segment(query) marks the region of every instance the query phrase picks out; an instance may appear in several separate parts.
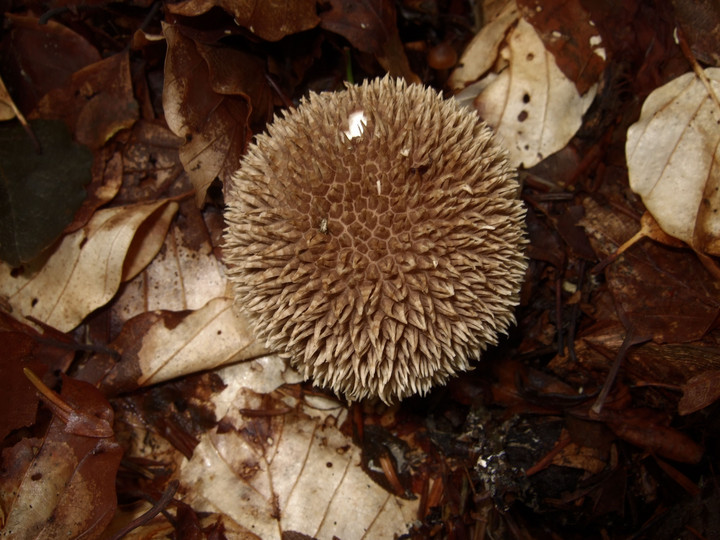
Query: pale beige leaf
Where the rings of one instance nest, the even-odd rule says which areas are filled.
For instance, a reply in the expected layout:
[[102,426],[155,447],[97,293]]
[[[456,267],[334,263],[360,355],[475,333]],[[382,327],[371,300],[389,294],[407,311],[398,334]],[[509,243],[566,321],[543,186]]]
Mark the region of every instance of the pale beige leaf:
[[[699,251],[720,256],[720,128],[720,111],[703,84],[693,73],[686,73],[652,92],[643,105],[640,119],[628,129],[626,149],[630,186],[641,197],[648,210],[666,233],[689,244]],[[720,96],[720,68],[707,68],[705,72],[716,94]]]
[[491,69],[497,58],[499,49],[511,27],[519,19],[519,11],[515,1],[511,0],[506,4],[493,20],[484,25],[480,32],[475,35],[462,54],[458,66],[451,74],[448,80],[448,85],[456,91],[462,90],[468,85],[477,81]]
[[583,115],[593,101],[596,91],[595,85],[584,96],[579,94],[574,83],[567,78],[557,66],[554,56],[545,49],[542,41],[532,26],[521,17],[514,29],[508,34],[505,45],[498,53],[508,66],[496,73],[492,72],[467,91],[474,91],[473,104],[482,118],[489,123],[500,136],[509,154],[511,163],[516,166],[531,167],[565,146],[575,134],[581,125]]
[[[72,330],[92,311],[105,304],[115,295],[124,274],[128,253],[138,255],[126,264],[130,267],[136,267],[143,261],[148,261],[161,245],[162,238],[177,209],[177,203],[165,201],[115,208],[98,211],[84,228],[64,237],[40,269],[33,273],[29,269],[17,276],[11,273],[12,269],[4,263],[0,264],[0,295],[6,296],[14,309],[24,316],[31,316],[64,332]],[[153,224],[147,228],[143,228],[145,223]],[[136,234],[141,228],[143,234]],[[147,240],[148,246],[141,246]]]
[[133,373],[138,374],[135,382],[140,386],[144,386],[203,370],[212,369],[229,363],[256,357],[268,353],[263,345],[255,340],[248,323],[235,313],[232,299],[221,297],[210,301],[202,308],[185,315],[177,314],[171,319],[160,316],[140,332],[138,341],[127,354],[123,354],[123,364],[118,366],[120,374]]
[[[260,415],[270,402],[275,409],[283,403],[269,400],[264,396],[240,389],[235,396],[222,423],[226,429],[210,431],[203,436],[191,459],[183,463],[179,477],[189,496],[184,500],[196,510],[226,514],[239,524],[266,540],[281,539],[284,532],[295,531],[318,539],[345,538],[393,538],[405,533],[417,515],[418,499],[410,501],[396,497],[372,481],[360,467],[360,449],[336,427],[348,411],[339,407],[331,414],[307,414],[306,405],[290,404],[285,414],[277,414],[263,421],[267,428],[262,437],[253,436],[258,416],[251,413],[244,415],[240,411],[257,410]],[[223,401],[227,403],[228,393],[222,392]]]

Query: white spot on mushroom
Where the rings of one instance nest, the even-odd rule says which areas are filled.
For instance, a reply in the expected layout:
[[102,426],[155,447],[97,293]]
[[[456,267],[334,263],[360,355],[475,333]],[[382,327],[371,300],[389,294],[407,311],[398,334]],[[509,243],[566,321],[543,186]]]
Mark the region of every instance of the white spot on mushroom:
[[360,111],[356,111],[350,114],[348,118],[348,129],[344,132],[348,139],[350,140],[363,134],[366,123],[364,112],[361,109]]
[[378,179],[376,182],[376,186],[378,194],[380,195],[381,193],[381,181]]
[[408,148],[403,148],[400,152],[400,154],[404,157],[408,157],[410,152],[410,149]]

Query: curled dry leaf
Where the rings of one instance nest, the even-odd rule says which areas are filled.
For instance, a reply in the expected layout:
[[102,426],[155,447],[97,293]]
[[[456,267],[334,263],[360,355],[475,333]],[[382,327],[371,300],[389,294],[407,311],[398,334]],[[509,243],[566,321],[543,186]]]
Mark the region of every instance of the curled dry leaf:
[[[215,178],[227,179],[237,167],[250,134],[248,123],[251,112],[249,98],[238,86],[239,71],[236,75],[235,85],[231,86],[225,72],[209,70],[204,48],[193,40],[184,36],[178,27],[164,24],[163,31],[167,41],[168,49],[165,65],[165,84],[163,90],[163,105],[168,126],[177,135],[186,139],[180,150],[180,159],[196,190],[196,201],[201,207],[208,187]],[[236,54],[229,50],[227,54],[231,56]]]
[[185,501],[197,511],[222,512],[265,540],[285,538],[284,533],[295,531],[318,539],[343,538],[392,538],[407,532],[408,526],[417,516],[418,500],[405,500],[390,493],[368,478],[360,466],[360,449],[336,427],[345,409],[331,411],[335,416],[302,406],[291,407],[272,395],[259,395],[233,385],[217,396],[217,412],[221,415],[223,406],[227,412],[222,421],[223,429],[216,428],[204,435],[191,460],[183,462],[179,478],[189,494]]
[[[0,295],[6,296],[13,307],[24,316],[31,316],[62,331],[69,331],[76,327],[89,313],[108,302],[116,292],[121,282],[130,279],[150,261],[161,246],[170,222],[178,208],[177,203],[164,201],[98,211],[84,228],[65,237],[37,272],[33,273],[29,269],[16,276],[4,262],[0,266]],[[139,229],[143,233],[136,236]]]
[[497,59],[499,51],[509,31],[515,24],[519,17],[519,10],[515,1],[505,2],[503,9],[476,34],[463,53],[457,68],[451,74],[448,80],[448,85],[457,92],[462,90],[468,85],[477,81],[490,70]]
[[[482,118],[491,125],[503,140],[509,153],[511,163],[516,166],[531,167],[565,146],[581,126],[583,115],[593,101],[596,91],[595,85],[583,95],[579,94],[575,85],[558,67],[554,56],[546,50],[541,39],[533,27],[521,17],[515,27],[510,30],[499,52],[499,72],[492,72],[457,96],[463,102],[470,100]],[[476,45],[464,53],[460,63],[464,64],[468,54],[487,54],[480,46]],[[487,39],[497,39],[503,27],[498,24],[486,33]],[[462,84],[463,78],[456,76],[452,81],[456,86]],[[508,13],[502,23],[506,24],[511,15]],[[492,50],[497,44],[490,43],[486,46]]]
[[[717,126],[720,121],[720,110],[704,84],[692,73],[686,73],[652,92],[643,105],[640,119],[628,129],[626,150],[630,187],[642,197],[644,204],[666,233],[687,243],[698,251],[720,256],[720,131]],[[720,68],[707,68],[705,72],[716,95],[720,95]]]

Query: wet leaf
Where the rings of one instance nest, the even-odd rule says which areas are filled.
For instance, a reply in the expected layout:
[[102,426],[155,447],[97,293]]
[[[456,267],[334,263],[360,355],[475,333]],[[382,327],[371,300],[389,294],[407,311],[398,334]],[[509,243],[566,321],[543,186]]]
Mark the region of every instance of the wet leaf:
[[49,256],[42,267],[33,274],[29,269],[15,276],[7,264],[0,265],[0,293],[7,296],[11,305],[25,316],[31,316],[63,331],[72,330],[92,311],[108,302],[116,292],[121,282],[130,279],[150,261],[161,246],[170,221],[177,210],[177,202],[159,201],[154,203],[127,207],[119,207],[98,211],[84,228],[65,237]]
[[[720,121],[720,110],[703,83],[692,73],[686,73],[652,92],[644,102],[640,119],[628,129],[626,150],[630,187],[642,197],[645,205],[665,232],[684,241],[699,251],[714,255],[720,255],[720,141],[720,132],[717,128]],[[707,68],[705,72],[716,95],[720,95],[720,68]]]
[[84,187],[90,180],[91,157],[87,149],[73,142],[62,121],[31,121],[31,128],[40,142],[42,153],[38,155],[35,145],[19,123],[0,124],[0,230],[0,258],[12,266],[18,266],[33,260],[59,237],[64,227],[69,224],[86,195]]

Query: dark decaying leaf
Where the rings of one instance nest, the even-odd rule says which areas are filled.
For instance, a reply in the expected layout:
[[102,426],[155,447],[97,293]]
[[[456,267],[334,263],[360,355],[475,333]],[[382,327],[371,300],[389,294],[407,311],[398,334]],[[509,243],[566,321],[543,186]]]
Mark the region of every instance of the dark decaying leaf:
[[720,398],[720,370],[711,370],[699,374],[693,377],[683,385],[683,396],[678,405],[678,412],[682,415],[686,415],[704,408],[708,406]]
[[277,41],[288,35],[310,29],[316,26],[319,21],[316,12],[315,0],[294,0],[290,2],[272,2],[260,0],[187,0],[182,2],[168,4],[169,11],[178,15],[195,16],[205,13],[214,7],[219,7],[230,13],[234,17],[236,24],[243,26],[261,38],[270,41]]
[[[616,305],[634,325],[638,334],[651,335],[655,341],[665,343],[687,342],[700,339],[713,325],[720,311],[720,282],[714,279],[690,252],[672,249],[659,245],[649,240],[643,240],[625,252],[620,258],[605,269],[606,274]],[[586,215],[582,222],[596,250],[602,255],[613,251],[638,230],[638,223],[606,206],[602,207],[591,199],[585,199]]]
[[58,238],[81,204],[86,195],[84,187],[90,180],[91,156],[87,149],[73,142],[66,128],[61,121],[31,121],[32,129],[40,142],[43,152],[39,156],[32,141],[18,122],[0,124],[0,258],[14,267],[32,261]]

